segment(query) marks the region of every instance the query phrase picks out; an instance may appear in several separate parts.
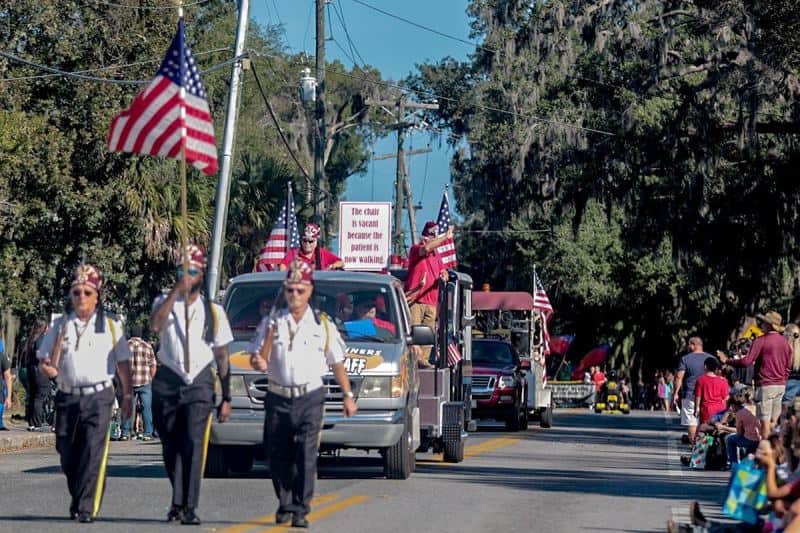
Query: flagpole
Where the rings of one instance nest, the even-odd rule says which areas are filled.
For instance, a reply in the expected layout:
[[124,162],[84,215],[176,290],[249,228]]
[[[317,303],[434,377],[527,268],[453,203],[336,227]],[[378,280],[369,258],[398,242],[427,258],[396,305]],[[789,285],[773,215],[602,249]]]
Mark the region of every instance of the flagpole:
[[[188,243],[188,220],[186,162],[186,142],[187,138],[186,125],[185,93],[184,82],[185,46],[185,33],[180,38],[181,46],[179,63],[181,84],[180,89],[181,150],[180,165],[180,202],[182,225],[180,240],[182,252],[182,268],[184,277],[188,276],[189,266],[189,260],[187,247]],[[184,316],[185,334],[183,338],[183,357],[184,369],[188,374],[189,370],[189,294],[190,288],[183,293],[184,303]],[[182,0],[177,0],[179,25],[184,16]]]

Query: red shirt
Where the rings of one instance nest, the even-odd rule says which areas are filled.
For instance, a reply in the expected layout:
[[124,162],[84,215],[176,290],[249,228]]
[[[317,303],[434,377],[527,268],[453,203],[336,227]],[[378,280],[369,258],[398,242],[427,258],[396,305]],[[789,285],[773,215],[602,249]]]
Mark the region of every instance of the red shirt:
[[416,289],[425,274],[425,283],[418,296],[411,303],[419,303],[436,306],[438,303],[438,282],[440,274],[445,269],[440,256],[434,249],[426,255],[422,255],[423,244],[419,243],[412,246],[409,253],[409,273],[406,282],[405,291],[409,292]]
[[592,376],[592,380],[594,383],[596,391],[599,392],[602,390],[602,386],[606,380],[606,377],[604,373],[600,371],[598,371]]
[[[316,250],[309,258],[295,249],[291,249],[280,263],[280,264],[288,267],[295,258],[296,257],[306,262],[312,269],[316,269],[316,262],[315,258]],[[341,260],[340,258],[325,248],[318,248],[320,257],[321,269],[323,270],[327,270],[329,266]]]
[[752,364],[756,364],[756,378],[758,386],[785,385],[788,379],[792,363],[792,350],[786,339],[779,332],[771,331],[754,341],[746,357],[739,359],[728,359],[727,364],[734,366],[746,367]]
[[708,422],[714,415],[726,409],[729,395],[729,388],[727,380],[720,376],[706,374],[697,379],[695,390],[695,399],[700,398],[700,423]]

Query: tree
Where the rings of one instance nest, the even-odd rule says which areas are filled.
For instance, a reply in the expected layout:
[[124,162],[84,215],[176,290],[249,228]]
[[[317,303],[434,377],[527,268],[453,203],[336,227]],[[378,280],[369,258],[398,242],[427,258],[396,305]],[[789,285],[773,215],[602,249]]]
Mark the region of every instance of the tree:
[[[440,111],[430,118],[455,133],[454,186],[460,212],[468,213],[466,237],[459,239],[460,255],[477,280],[490,279],[495,286],[529,287],[529,264],[535,260],[555,297],[557,328],[572,329],[589,344],[607,340],[615,346],[617,361],[629,361],[637,354],[649,354],[648,366],[671,366],[686,334],[701,333],[711,346],[724,347],[746,315],[773,306],[783,310],[796,295],[800,190],[789,169],[798,162],[798,88],[795,76],[797,33],[789,28],[798,15],[785,16],[788,3],[779,2],[766,11],[741,0],[719,2],[689,1],[497,2],[478,0],[469,3],[474,37],[483,39],[469,62],[444,61],[423,66],[411,82],[416,89],[444,96]],[[485,231],[504,231],[486,254],[487,239],[473,236]]]

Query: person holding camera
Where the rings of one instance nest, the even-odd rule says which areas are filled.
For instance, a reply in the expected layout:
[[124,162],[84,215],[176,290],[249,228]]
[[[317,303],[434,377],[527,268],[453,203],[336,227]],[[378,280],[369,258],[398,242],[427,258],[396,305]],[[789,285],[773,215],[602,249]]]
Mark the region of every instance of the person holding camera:
[[756,398],[758,415],[762,422],[762,428],[761,435],[766,438],[770,433],[773,425],[781,414],[782,402],[790,372],[792,364],[792,349],[785,337],[781,334],[784,330],[781,315],[775,311],[770,311],[765,314],[756,315],[759,322],[759,327],[766,333],[754,341],[746,357],[739,359],[730,358],[723,352],[718,352],[718,356],[723,363],[739,367],[747,367],[755,364],[757,369],[756,382]]

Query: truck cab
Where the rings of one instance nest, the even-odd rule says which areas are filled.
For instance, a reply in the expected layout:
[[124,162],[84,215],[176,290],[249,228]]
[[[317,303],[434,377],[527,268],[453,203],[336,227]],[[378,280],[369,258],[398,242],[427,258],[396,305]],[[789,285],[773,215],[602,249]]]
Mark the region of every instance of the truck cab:
[[[321,439],[321,452],[330,452],[341,449],[378,450],[383,459],[384,473],[388,478],[405,479],[415,468],[415,451],[421,444],[419,397],[420,380],[412,345],[434,343],[434,333],[427,327],[410,325],[409,312],[400,281],[391,275],[349,272],[319,272],[315,273],[311,304],[313,308],[328,315],[330,325],[337,327],[347,345],[345,364],[358,408],[357,415],[348,418],[343,415],[342,393],[331,372],[323,378],[326,391],[325,411]],[[270,311],[281,294],[285,274],[280,272],[245,274],[232,279],[225,292],[223,303],[233,330],[234,342],[230,345],[232,412],[229,422],[212,424],[206,471],[210,476],[224,476],[230,471],[240,473],[250,471],[255,459],[264,459],[264,400],[267,391],[268,373],[254,371],[249,365],[249,345],[262,318]],[[360,316],[357,312],[367,301],[374,312],[371,316]]]

